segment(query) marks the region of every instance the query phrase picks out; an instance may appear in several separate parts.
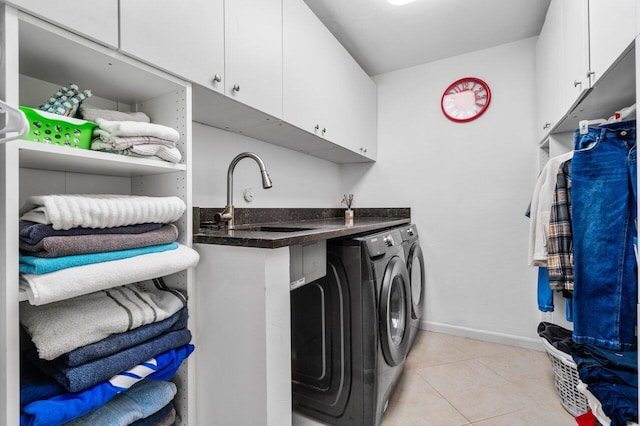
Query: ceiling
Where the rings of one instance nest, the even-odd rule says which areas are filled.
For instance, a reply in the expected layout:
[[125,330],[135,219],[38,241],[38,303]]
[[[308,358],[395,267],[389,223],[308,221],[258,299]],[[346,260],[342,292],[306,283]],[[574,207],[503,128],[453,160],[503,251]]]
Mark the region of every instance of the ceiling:
[[507,43],[538,35],[541,29],[550,0],[420,0],[401,6],[390,5],[386,0],[304,0],[313,11],[363,68],[371,76]]

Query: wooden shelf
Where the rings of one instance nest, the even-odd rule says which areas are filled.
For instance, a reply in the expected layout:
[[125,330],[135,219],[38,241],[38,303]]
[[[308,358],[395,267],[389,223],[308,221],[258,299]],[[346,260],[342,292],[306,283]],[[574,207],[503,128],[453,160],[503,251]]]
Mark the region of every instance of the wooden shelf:
[[28,141],[14,141],[7,143],[16,147],[19,151],[19,164],[21,168],[26,168],[92,174],[115,176],[132,176],[151,175],[169,173],[186,170],[186,165],[125,156],[102,152],[71,148],[63,146],[51,145]]

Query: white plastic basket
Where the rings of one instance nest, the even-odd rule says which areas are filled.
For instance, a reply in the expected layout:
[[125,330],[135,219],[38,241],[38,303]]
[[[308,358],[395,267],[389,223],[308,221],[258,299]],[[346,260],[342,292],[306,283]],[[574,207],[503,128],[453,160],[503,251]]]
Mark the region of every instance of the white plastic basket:
[[588,412],[589,406],[586,398],[577,388],[579,377],[577,367],[571,356],[553,347],[545,338],[540,338],[543,344],[551,362],[554,375],[554,383],[562,405],[569,413],[575,417]]

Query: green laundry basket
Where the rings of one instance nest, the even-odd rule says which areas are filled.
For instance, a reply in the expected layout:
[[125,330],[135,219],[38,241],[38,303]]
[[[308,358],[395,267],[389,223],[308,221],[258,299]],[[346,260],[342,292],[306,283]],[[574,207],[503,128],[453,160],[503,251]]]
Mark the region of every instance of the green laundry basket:
[[21,106],[18,108],[23,111],[29,123],[30,127],[28,134],[22,139],[41,143],[65,146],[74,148],[89,149],[92,137],[92,133],[97,124],[89,121],[63,116],[42,111],[27,107]]

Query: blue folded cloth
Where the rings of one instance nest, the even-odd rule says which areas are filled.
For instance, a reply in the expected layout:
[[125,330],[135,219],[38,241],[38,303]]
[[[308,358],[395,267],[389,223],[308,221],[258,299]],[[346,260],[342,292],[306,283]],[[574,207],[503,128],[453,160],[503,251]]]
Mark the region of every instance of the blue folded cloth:
[[97,384],[79,393],[63,393],[46,399],[35,401],[21,408],[20,426],[56,426],[81,416],[103,405],[117,394],[124,391],[145,378],[152,380],[168,380],[172,378],[182,363],[194,350],[194,346],[190,344],[170,350],[138,365],[129,371],[124,371],[108,380]]
[[123,350],[143,343],[166,332],[183,329],[187,326],[188,316],[188,311],[186,307],[180,310],[165,320],[139,327],[125,332],[113,334],[95,343],[80,347],[60,356],[54,360],[61,363],[66,366],[71,367],[79,366],[88,362],[114,354]]
[[51,236],[71,236],[80,235],[103,234],[138,234],[160,229],[163,224],[157,223],[147,223],[116,227],[106,228],[73,228],[66,230],[54,230],[52,224],[43,224],[27,221],[20,221],[19,228],[19,236],[22,241],[31,244],[36,244],[44,238]]
[[175,409],[173,402],[170,402],[155,413],[154,413],[147,417],[134,422],[129,426],[155,426],[163,421],[171,412],[171,411]]
[[34,274],[44,274],[63,269],[85,265],[124,259],[146,254],[162,252],[169,250],[175,250],[179,246],[177,242],[163,244],[131,249],[97,253],[75,255],[52,258],[46,258],[31,256],[19,255],[19,271],[23,273]]
[[53,378],[70,392],[77,392],[86,389],[138,364],[156,355],[171,349],[185,345],[191,340],[191,333],[187,328],[180,330],[168,332],[141,344],[124,350],[109,356],[92,361],[76,367],[70,367],[56,360],[50,361],[38,359],[36,352],[30,352],[28,356],[30,362],[34,364],[46,374]]
[[118,426],[129,425],[138,420],[143,419],[153,414],[168,404],[175,396],[177,389],[174,383],[166,381],[155,381],[143,380],[127,390],[117,395],[105,404],[93,411],[65,424],[65,426],[99,425],[102,426]]

